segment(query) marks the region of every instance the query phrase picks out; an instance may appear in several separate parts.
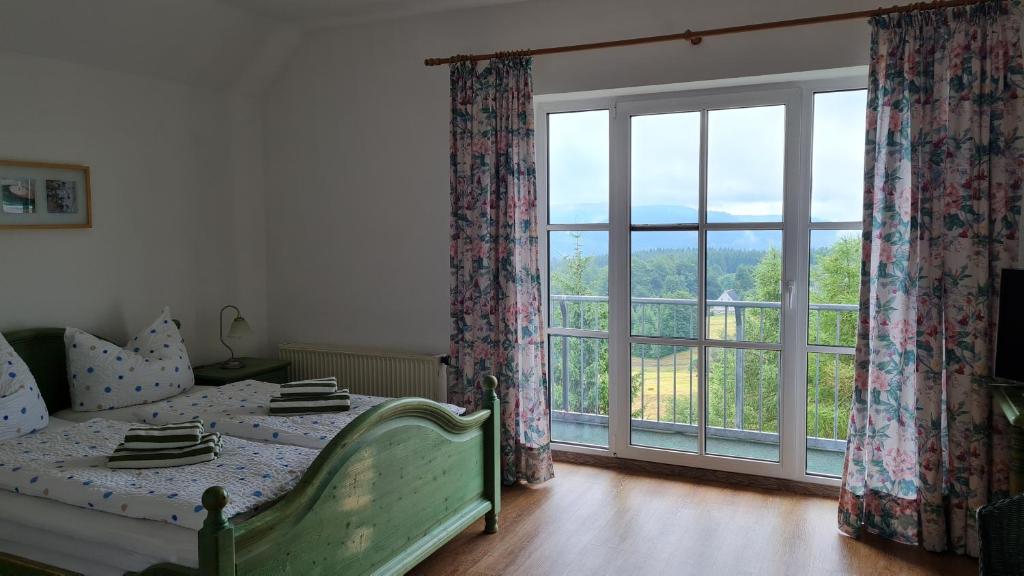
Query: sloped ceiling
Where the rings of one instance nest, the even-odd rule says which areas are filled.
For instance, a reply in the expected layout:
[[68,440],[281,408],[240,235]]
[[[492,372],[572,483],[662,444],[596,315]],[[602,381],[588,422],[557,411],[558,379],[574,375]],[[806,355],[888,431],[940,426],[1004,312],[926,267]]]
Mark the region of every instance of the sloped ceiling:
[[0,0],[0,50],[75,62],[104,69],[166,79],[190,85],[222,90],[240,86],[248,90],[273,73],[270,68],[282,64],[306,28],[520,1],[516,0]]
[[106,69],[161,78],[196,86],[223,89],[234,86],[251,66],[252,59],[262,51],[266,41],[283,25],[267,17],[213,0],[0,0],[0,50],[64,60]]
[[220,0],[237,7],[254,11],[268,17],[288,21],[310,27],[329,26],[351,22],[398,17],[419,14],[518,2],[526,0]]

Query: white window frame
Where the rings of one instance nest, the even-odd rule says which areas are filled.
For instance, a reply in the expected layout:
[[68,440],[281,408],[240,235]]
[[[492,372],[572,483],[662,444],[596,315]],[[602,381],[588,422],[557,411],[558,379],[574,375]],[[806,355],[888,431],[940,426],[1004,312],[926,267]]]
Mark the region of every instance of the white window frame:
[[[735,81],[722,82],[725,87],[667,92],[653,87],[642,93],[595,97],[540,97],[536,105],[536,128],[539,241],[545,326],[549,326],[548,232],[560,231],[607,231],[609,238],[609,329],[607,333],[558,328],[548,328],[548,334],[605,338],[609,347],[609,448],[557,443],[556,449],[751,474],[838,486],[839,479],[806,473],[806,357],[812,347],[807,344],[809,287],[809,239],[811,230],[860,228],[860,222],[810,224],[810,207],[814,93],[866,88],[863,71],[830,73],[828,78],[763,84],[736,85]],[[700,205],[700,234],[716,230],[783,229],[783,267],[782,338],[777,346],[713,341],[711,347],[780,349],[782,372],[780,382],[781,404],[779,408],[780,462],[766,462],[709,454],[694,454],[630,445],[630,386],[621,384],[630,380],[630,223],[629,132],[631,115],[769,105],[786,104],[783,222],[776,224],[706,223],[705,205]],[[609,222],[600,224],[548,224],[548,114],[608,109],[609,113]],[[698,346],[707,345],[704,332],[704,241],[699,242],[699,339],[648,338],[644,340]],[[705,399],[704,370],[706,360],[702,349],[699,376],[698,413],[703,424]],[[705,166],[707,122],[702,122],[701,166]],[[704,425],[698,426],[698,444],[704,448]],[[706,187],[706,170],[701,170],[701,190]]]

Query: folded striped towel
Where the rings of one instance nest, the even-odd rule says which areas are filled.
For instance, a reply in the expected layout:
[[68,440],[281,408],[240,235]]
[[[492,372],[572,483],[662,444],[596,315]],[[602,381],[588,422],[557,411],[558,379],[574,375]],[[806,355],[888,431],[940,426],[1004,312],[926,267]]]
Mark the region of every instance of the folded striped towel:
[[270,398],[269,409],[269,415],[297,415],[348,411],[351,406],[350,396],[346,388],[341,391],[331,394],[323,394],[299,396],[283,396]]
[[322,394],[330,394],[338,392],[337,381],[335,377],[324,378],[296,381],[283,384],[280,385],[280,394],[283,396],[304,396]]
[[199,442],[187,447],[144,450],[134,450],[125,448],[124,444],[119,445],[108,459],[108,467],[114,469],[135,469],[171,467],[188,465],[212,461],[220,454],[222,447],[221,437],[219,433],[203,434]]
[[128,430],[122,445],[126,450],[141,450],[171,448],[183,448],[196,445],[200,442],[205,431],[202,420],[184,422],[162,425],[135,425]]

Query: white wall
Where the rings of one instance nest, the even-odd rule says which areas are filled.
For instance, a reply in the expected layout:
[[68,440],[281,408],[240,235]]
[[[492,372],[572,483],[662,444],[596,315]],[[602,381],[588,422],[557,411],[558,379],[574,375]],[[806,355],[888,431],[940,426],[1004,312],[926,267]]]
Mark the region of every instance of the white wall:
[[[445,352],[448,344],[448,73],[445,67],[425,68],[424,57],[597,41],[847,11],[877,6],[866,0],[696,1],[537,0],[529,2],[321,31],[308,37],[267,96],[265,114],[268,190],[268,259],[271,342],[288,340],[359,344],[428,352]],[[540,94],[649,85],[864,65],[868,55],[868,27],[861,21],[708,39],[696,48],[684,42],[540,57],[535,60],[535,91]]]
[[265,239],[261,167],[263,153],[258,104],[223,93],[52,60],[0,52],[0,158],[79,163],[91,166],[94,227],[88,230],[0,230],[0,329],[74,325],[114,339],[125,338],[154,318],[166,303],[180,320],[194,363],[219,359],[225,353],[217,341],[217,311],[225,302],[240,305],[258,335],[240,343],[240,351],[264,352],[266,346]]

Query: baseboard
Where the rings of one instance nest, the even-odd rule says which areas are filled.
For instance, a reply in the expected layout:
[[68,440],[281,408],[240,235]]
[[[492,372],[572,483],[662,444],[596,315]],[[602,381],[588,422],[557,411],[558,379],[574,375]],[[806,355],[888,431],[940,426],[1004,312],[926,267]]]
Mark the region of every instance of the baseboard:
[[635,460],[617,457],[565,451],[556,448],[551,451],[555,461],[661,475],[667,475],[708,482],[712,482],[765,490],[772,490],[805,495],[835,498],[839,497],[840,491],[838,487],[815,484],[806,482],[715,470]]

